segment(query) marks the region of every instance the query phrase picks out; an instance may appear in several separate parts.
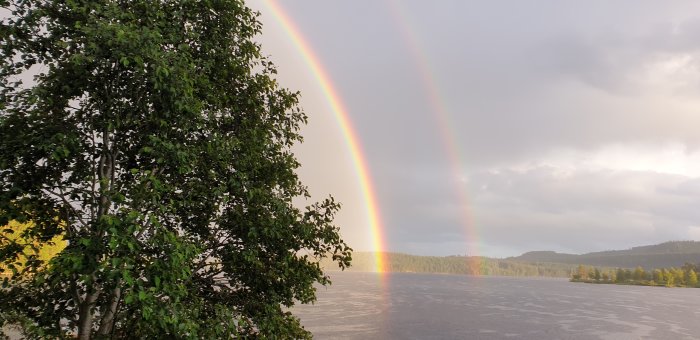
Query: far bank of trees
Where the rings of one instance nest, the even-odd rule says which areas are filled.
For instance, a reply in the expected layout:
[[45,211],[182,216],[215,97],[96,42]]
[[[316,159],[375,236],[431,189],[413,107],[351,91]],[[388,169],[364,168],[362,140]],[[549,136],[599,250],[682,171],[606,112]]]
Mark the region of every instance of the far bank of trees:
[[576,270],[571,274],[571,282],[604,283],[654,286],[679,287],[691,287],[696,288],[700,287],[698,280],[698,273],[700,264],[693,264],[687,263],[680,267],[675,267],[646,270],[641,267],[633,269],[629,269],[618,268],[614,270],[604,270],[594,267],[579,265]]
[[[575,265],[558,263],[526,262],[503,259],[497,259],[475,256],[448,256],[444,257],[432,256],[423,256],[395,253],[384,253],[385,269],[388,272],[413,273],[432,273],[466,275],[518,276],[523,277],[552,277],[569,278],[572,271],[576,269]],[[375,271],[375,253],[363,252],[354,252],[353,257],[353,264],[349,271]],[[332,270],[335,266],[327,261],[321,265]]]

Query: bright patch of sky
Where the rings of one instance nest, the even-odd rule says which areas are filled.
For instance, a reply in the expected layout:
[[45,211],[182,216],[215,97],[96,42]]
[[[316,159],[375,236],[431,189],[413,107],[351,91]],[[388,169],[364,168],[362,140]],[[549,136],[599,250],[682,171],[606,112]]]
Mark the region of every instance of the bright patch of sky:
[[[451,1],[279,1],[324,66],[345,104],[361,141],[377,191],[388,250],[428,255],[473,254],[503,257],[531,250],[551,250],[581,253],[687,239],[700,240],[700,89],[700,2],[693,1],[660,2],[652,1]],[[296,151],[303,165],[300,174],[318,199],[332,193],[344,206],[337,220],[344,236],[356,250],[372,250],[363,198],[345,140],[318,85],[279,23],[274,21],[263,1],[251,1],[250,5],[262,12],[264,34],[260,39],[264,50],[278,66],[281,85],[302,92],[302,106],[310,117],[310,124],[303,132],[307,141]],[[446,150],[443,143],[445,130],[436,122],[435,105],[426,88],[424,69],[428,69],[448,115],[457,151]],[[462,173],[454,174],[452,160],[459,159]],[[467,206],[460,199],[460,194],[468,198]],[[418,45],[423,56],[414,55]]]

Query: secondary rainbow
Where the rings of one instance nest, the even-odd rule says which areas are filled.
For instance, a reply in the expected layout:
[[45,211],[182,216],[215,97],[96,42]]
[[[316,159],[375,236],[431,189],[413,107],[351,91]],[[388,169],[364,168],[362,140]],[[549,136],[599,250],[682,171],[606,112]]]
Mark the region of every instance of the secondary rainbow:
[[271,0],[266,0],[265,3],[275,18],[281,25],[302,56],[304,60],[316,79],[340,127],[349,149],[360,184],[367,211],[369,225],[372,238],[372,245],[375,252],[375,271],[384,272],[386,268],[386,262],[384,256],[385,245],[383,239],[381,222],[375,193],[369,173],[368,166],[362,151],[361,145],[344,106],[337,91],[333,87],[329,76],[309,45],[293,22],[276,2]]
[[[435,76],[430,66],[430,62],[415,33],[410,27],[408,17],[404,12],[398,0],[390,0],[389,3],[391,12],[407,46],[410,50],[422,80],[428,98],[432,107],[432,112],[435,117],[445,151],[451,166],[452,177],[455,182],[456,193],[460,209],[461,222],[466,234],[466,243],[473,246],[468,249],[468,255],[477,256],[476,260],[480,254],[479,245],[479,238],[470,207],[467,191],[466,183],[462,183],[466,173],[464,164],[459,147],[458,135],[454,129],[455,124],[451,119],[451,114],[442,95]],[[481,263],[475,263],[480,267]],[[480,274],[476,272],[472,274]]]

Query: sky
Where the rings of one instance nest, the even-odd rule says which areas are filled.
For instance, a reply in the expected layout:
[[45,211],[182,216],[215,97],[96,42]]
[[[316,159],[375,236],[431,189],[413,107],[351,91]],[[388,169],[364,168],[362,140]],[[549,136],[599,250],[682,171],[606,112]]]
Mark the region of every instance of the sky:
[[[324,1],[276,0],[277,4],[296,26],[328,76],[345,107],[359,141],[376,194],[385,251],[427,255],[479,255],[495,257],[515,256],[530,250],[546,250],[574,253],[626,248],[675,240],[700,240],[700,1],[461,1],[378,0]],[[281,23],[274,16],[268,1],[256,0],[247,4],[262,13],[263,33],[259,38],[264,53],[277,65],[280,85],[301,92],[301,106],[310,118],[302,133],[306,141],[294,149],[302,164],[299,174],[317,200],[331,194],[344,205],[336,220],[344,239],[357,251],[374,250],[365,201],[347,142],[319,83]]]

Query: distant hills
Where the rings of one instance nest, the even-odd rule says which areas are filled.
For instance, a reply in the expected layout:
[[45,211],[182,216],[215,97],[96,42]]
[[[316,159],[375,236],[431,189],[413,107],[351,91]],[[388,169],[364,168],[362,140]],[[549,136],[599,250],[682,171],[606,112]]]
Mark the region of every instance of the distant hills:
[[[569,277],[576,266],[568,264],[546,263],[529,263],[517,261],[471,256],[449,256],[445,257],[429,256],[421,256],[397,253],[382,253],[385,261],[385,271],[392,272],[428,273],[475,275],[522,276]],[[370,252],[353,252],[352,266],[347,270],[352,271],[375,271],[375,265],[376,253]],[[320,264],[326,269],[332,271],[338,268],[331,263],[327,261]]]
[[[700,242],[692,241],[672,241],[659,244],[636,247],[625,250],[616,250],[586,253],[581,255],[560,253],[552,251],[534,251],[525,253],[519,256],[502,259],[472,256],[451,256],[443,257],[414,255],[394,253],[384,253],[386,271],[393,272],[439,273],[452,274],[518,276],[569,277],[578,265],[596,266],[602,269],[625,268],[635,268],[639,266],[647,270],[659,268],[679,267],[686,263],[700,264]],[[354,252],[351,271],[373,271],[376,254],[371,252]],[[337,269],[329,262],[323,262],[322,266],[329,270]]]
[[558,253],[551,251],[534,251],[525,253],[517,257],[511,257],[506,260],[530,263],[537,262],[555,263],[612,267],[633,268],[640,266],[647,269],[667,267],[679,267],[686,263],[700,263],[700,242],[694,241],[672,241],[659,244],[635,247],[625,250],[616,250],[586,253],[581,255]]

